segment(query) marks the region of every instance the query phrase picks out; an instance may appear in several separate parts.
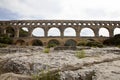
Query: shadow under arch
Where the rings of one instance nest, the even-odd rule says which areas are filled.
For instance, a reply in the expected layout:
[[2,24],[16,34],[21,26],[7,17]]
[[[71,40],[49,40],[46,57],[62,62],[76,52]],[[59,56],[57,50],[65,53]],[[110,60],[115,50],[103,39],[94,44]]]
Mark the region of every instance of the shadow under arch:
[[15,36],[15,32],[14,28],[10,27],[6,27],[6,33],[8,37],[14,37]]
[[60,42],[59,41],[55,39],[51,39],[48,43],[48,45],[51,45],[56,46],[60,45]]
[[41,40],[35,39],[36,40],[32,40],[32,46],[43,46],[43,44]]
[[25,41],[21,39],[18,40],[14,43],[19,46],[25,45]]
[[71,39],[70,39],[66,41],[64,45],[65,46],[76,46],[77,44],[77,42],[75,40]]

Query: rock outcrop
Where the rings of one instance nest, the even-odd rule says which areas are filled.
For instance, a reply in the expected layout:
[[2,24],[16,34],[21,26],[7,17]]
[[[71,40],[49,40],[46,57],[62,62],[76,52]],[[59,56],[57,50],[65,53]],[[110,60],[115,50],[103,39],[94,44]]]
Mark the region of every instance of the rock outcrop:
[[[0,75],[1,73],[0,80],[3,80],[29,80],[30,76],[28,79],[24,76],[26,78],[24,79],[22,75],[27,75],[27,77],[32,75],[36,75],[41,73],[41,71],[48,71],[52,73],[59,72],[61,76],[61,80],[120,80],[120,58],[120,49],[118,48],[113,47],[111,48],[93,48],[84,50],[86,54],[86,57],[80,59],[75,56],[76,51],[71,50],[55,51],[51,51],[49,54],[43,53],[42,49],[38,48],[32,49],[32,48],[25,51],[22,51],[18,53],[17,52],[12,54],[1,55],[0,58]],[[8,78],[8,79],[5,78],[9,77]]]

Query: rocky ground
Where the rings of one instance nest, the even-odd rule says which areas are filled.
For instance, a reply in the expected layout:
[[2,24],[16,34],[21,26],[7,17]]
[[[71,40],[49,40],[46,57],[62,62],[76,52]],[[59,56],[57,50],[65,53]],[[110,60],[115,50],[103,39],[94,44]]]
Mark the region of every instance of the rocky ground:
[[85,55],[85,57],[79,59],[79,58],[75,56],[76,50],[62,50],[56,51],[51,48],[50,51],[50,53],[44,53],[43,50],[45,48],[39,47],[28,47],[24,48],[8,48],[0,49],[0,80],[34,80],[32,76],[35,75],[37,75],[44,70],[44,71],[48,71],[48,69],[51,73],[59,71],[60,76],[61,80],[120,80],[120,48],[115,47],[97,48],[84,49]]

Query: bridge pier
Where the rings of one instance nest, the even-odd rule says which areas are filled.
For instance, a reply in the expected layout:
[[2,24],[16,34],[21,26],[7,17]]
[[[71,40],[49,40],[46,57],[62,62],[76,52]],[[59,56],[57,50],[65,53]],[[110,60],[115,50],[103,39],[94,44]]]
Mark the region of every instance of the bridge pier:
[[15,31],[15,37],[19,38],[19,29],[18,27]]

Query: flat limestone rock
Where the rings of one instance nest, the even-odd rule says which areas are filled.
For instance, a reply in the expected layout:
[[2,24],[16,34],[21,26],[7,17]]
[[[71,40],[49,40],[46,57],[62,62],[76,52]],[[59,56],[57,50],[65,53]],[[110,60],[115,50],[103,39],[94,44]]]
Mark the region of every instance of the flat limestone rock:
[[11,73],[4,73],[6,74],[2,74],[0,77],[0,80],[31,80],[33,79],[29,76],[22,75]]

